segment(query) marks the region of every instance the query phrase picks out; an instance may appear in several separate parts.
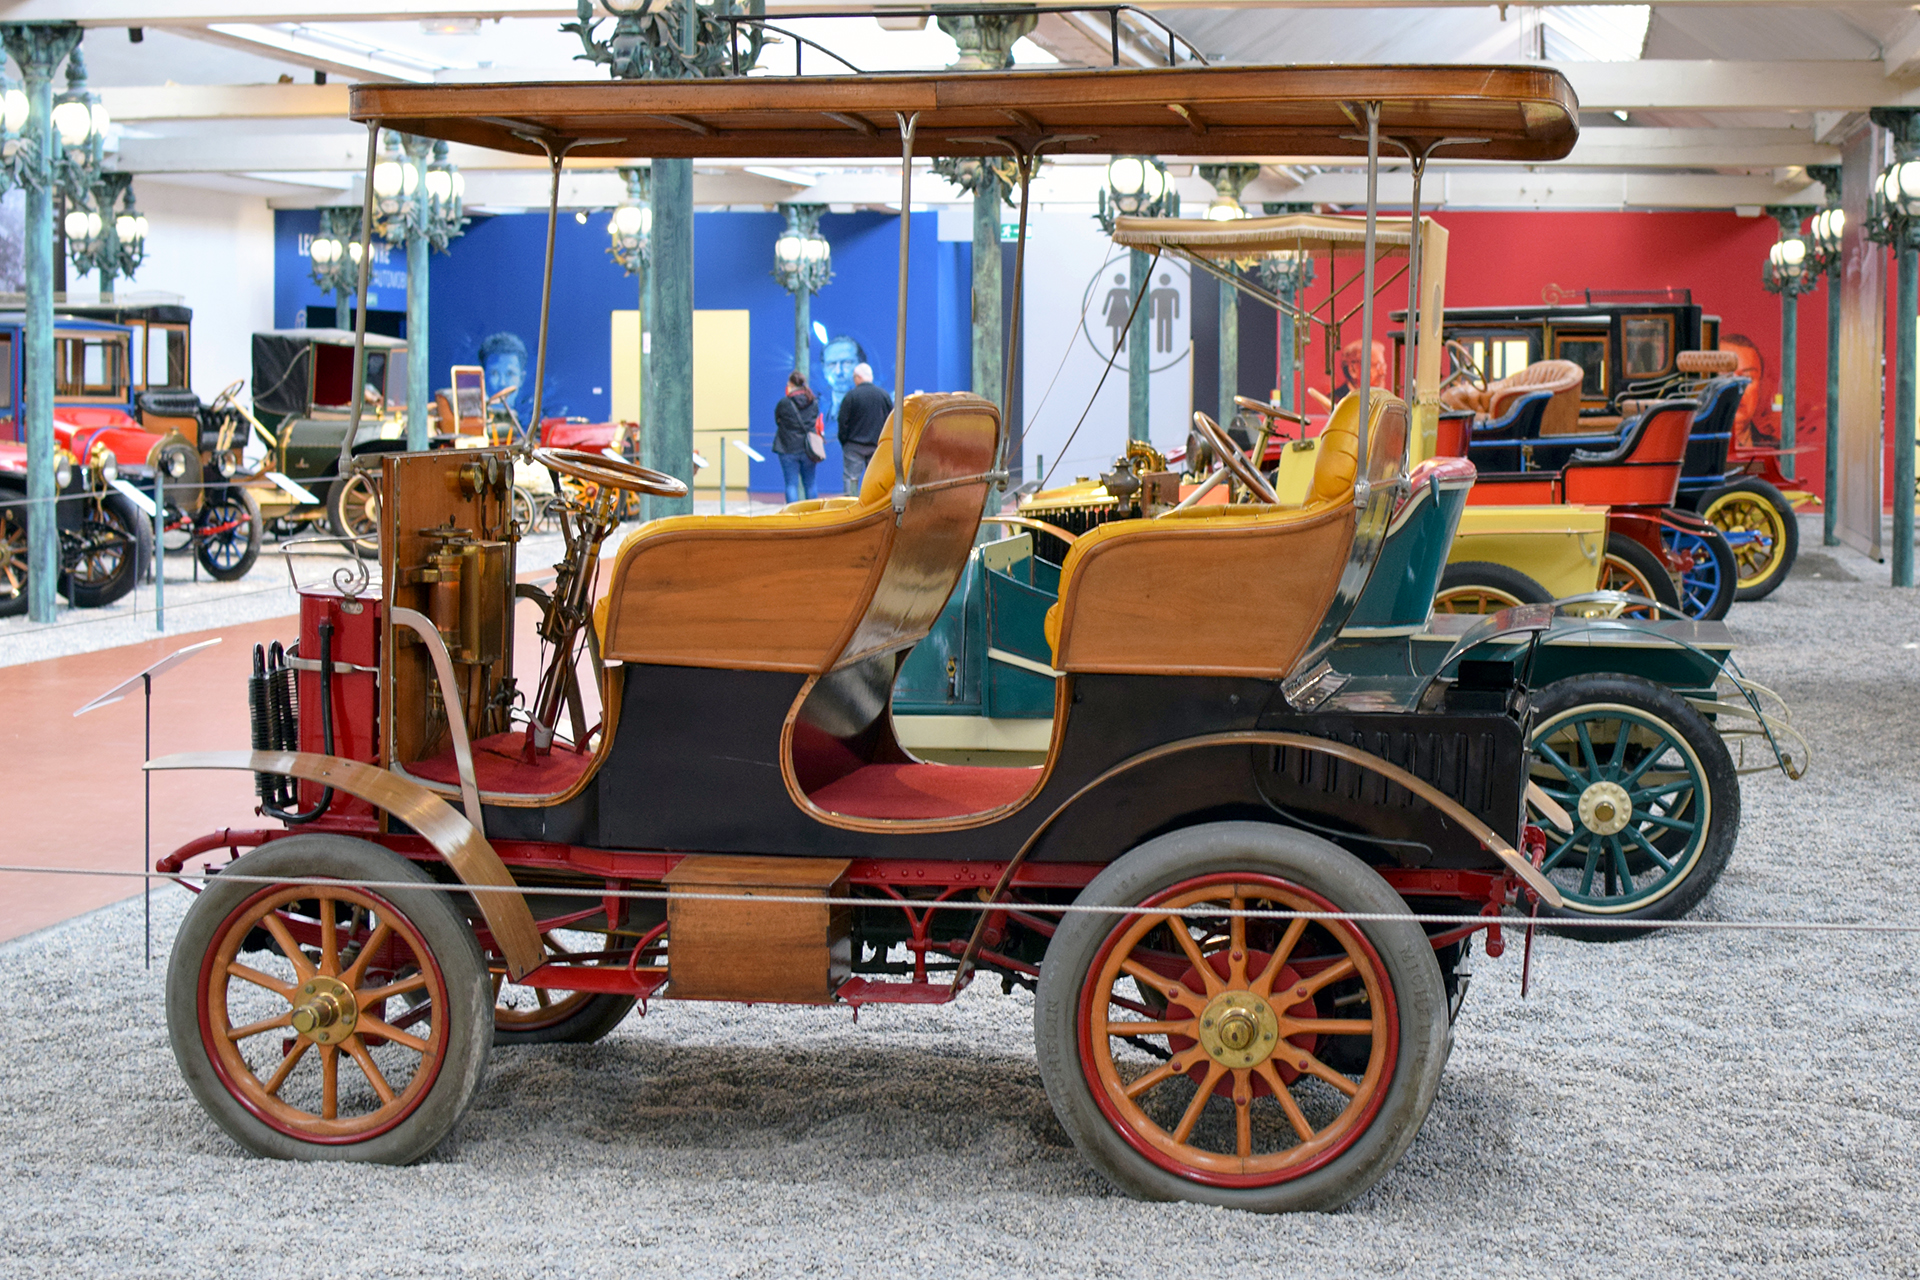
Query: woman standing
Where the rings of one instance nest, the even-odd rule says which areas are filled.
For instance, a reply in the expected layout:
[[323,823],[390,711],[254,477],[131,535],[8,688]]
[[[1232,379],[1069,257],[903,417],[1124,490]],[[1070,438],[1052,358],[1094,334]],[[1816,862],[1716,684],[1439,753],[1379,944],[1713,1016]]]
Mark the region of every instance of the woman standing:
[[783,472],[786,502],[817,498],[815,472],[824,444],[819,428],[820,417],[816,398],[808,388],[805,374],[796,370],[789,375],[786,391],[775,407],[776,430],[771,448],[778,458]]

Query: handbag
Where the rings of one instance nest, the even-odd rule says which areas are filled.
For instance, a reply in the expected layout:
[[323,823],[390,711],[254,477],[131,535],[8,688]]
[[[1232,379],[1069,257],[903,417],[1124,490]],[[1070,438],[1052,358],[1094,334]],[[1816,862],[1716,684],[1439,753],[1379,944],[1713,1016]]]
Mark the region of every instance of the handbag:
[[813,430],[809,431],[806,438],[809,455],[817,462],[824,461],[826,454],[824,443],[824,416],[817,413]]

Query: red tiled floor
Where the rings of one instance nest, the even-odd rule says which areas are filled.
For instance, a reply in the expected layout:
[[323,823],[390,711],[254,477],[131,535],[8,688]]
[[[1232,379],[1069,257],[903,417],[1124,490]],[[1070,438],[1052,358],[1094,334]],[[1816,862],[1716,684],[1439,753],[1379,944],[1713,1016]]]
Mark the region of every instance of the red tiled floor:
[[[296,620],[290,617],[165,637],[145,643],[0,669],[0,863],[133,870],[142,868],[142,700],[138,693],[76,719],[74,710],[177,648],[219,635],[223,641],[155,681],[153,701],[153,754],[244,748],[249,744],[245,686],[253,643],[296,638]],[[194,837],[221,827],[254,825],[252,775],[234,771],[156,773],[153,780],[153,853],[156,858]],[[13,938],[140,892],[138,882],[126,879],[0,874],[0,940]],[[182,892],[162,885],[155,892]]]

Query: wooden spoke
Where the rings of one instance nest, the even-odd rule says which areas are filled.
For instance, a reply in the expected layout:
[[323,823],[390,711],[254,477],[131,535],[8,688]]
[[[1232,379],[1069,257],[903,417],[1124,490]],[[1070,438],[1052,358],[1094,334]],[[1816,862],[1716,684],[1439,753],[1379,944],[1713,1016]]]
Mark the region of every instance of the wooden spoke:
[[417,973],[409,977],[372,990],[356,991],[355,999],[363,1008],[412,991],[423,989],[426,985],[426,978],[424,974]]
[[1598,861],[1601,849],[1601,840],[1597,837],[1589,836],[1586,843],[1586,853],[1579,893],[1583,897],[1590,894],[1594,877],[1598,868]]
[[1373,1028],[1372,1021],[1365,1019],[1295,1019],[1281,1015],[1280,1020],[1281,1026],[1280,1035],[1283,1039],[1299,1032],[1307,1032],[1325,1035],[1371,1035]]
[[[1230,917],[1228,942],[1229,952],[1228,984],[1235,988],[1244,988],[1247,983],[1247,968],[1246,917],[1237,915]],[[1242,911],[1246,909],[1247,899],[1237,895],[1230,898],[1229,906],[1231,910]]]
[[1184,918],[1175,916],[1168,919],[1168,927],[1204,983],[1206,994],[1210,997],[1218,993],[1225,985],[1215,972],[1197,941],[1193,938]]
[[1351,957],[1346,957],[1308,978],[1304,978],[1293,988],[1296,996],[1302,999],[1310,997],[1329,985],[1356,974],[1356,967]]
[[1227,1069],[1223,1064],[1210,1060],[1206,1074],[1173,1133],[1174,1141],[1186,1143],[1212,1095],[1214,1087]]
[[539,1006],[543,1009],[548,1008],[551,1002],[547,990],[543,988],[535,988],[535,995]]
[[1252,1154],[1250,1069],[1235,1069],[1233,1073],[1234,1080],[1232,1098],[1236,1114],[1236,1154],[1242,1159],[1248,1159]]
[[1563,759],[1544,738],[1533,743],[1532,749],[1537,755],[1541,756],[1568,781],[1577,785],[1586,781],[1586,775]]
[[322,1073],[323,1095],[321,1117],[325,1120],[336,1120],[338,1111],[338,1075],[339,1053],[336,1046],[326,1045],[320,1047]]
[[1269,996],[1274,982],[1295,949],[1309,922],[1304,919],[1295,919],[1291,921],[1260,975],[1250,984],[1252,992],[1263,997]]
[[294,967],[299,982],[316,976],[317,971],[296,943],[285,923],[276,912],[265,915],[261,921],[280,947],[284,956]]
[[369,1051],[357,1034],[347,1040],[344,1047],[354,1059],[384,1105],[392,1102],[396,1095],[374,1062]]
[[1625,856],[1623,844],[1617,835],[1608,837],[1608,841],[1611,851],[1611,860],[1615,873],[1619,877],[1622,893],[1632,893],[1634,884],[1633,876]]
[[1262,1062],[1255,1068],[1270,1087],[1274,1096],[1281,1106],[1297,1136],[1302,1142],[1311,1141],[1315,1132],[1292,1096],[1288,1085],[1280,1078],[1270,1059]]
[[491,978],[492,993],[494,1004],[499,1005],[500,994],[505,980],[505,972],[495,972]]
[[228,1039],[235,1041],[246,1039],[272,1029],[291,1026],[291,1010],[276,1017],[256,1022],[237,1028],[230,1028],[226,1033]]
[[277,1096],[279,1090],[295,1066],[312,1046],[313,1042],[301,1037],[284,1057],[282,1062],[263,1086],[268,1095]]
[[1359,1086],[1355,1082],[1333,1070],[1313,1055],[1296,1047],[1289,1052],[1296,1056],[1292,1059],[1302,1070],[1331,1085],[1350,1098],[1357,1096]]
[[1664,855],[1635,827],[1629,826],[1622,832],[1634,840],[1651,859],[1666,873],[1674,870],[1674,863]]
[[320,955],[319,970],[323,976],[338,977],[340,972],[337,922],[334,901],[325,897],[317,899],[317,911],[320,927]]
[[381,950],[393,932],[391,925],[381,920],[362,947],[353,964],[341,977],[343,984],[351,988],[358,986],[375,954]]
[[1170,1078],[1180,1075],[1186,1064],[1180,1058],[1164,1063],[1124,1086],[1123,1093],[1130,1099],[1135,1099]]
[[363,1034],[370,1033],[424,1054],[427,1048],[427,1041],[400,1030],[377,1018],[371,1017],[362,1011],[356,1023],[356,1030]]
[[1145,1021],[1111,1022],[1107,1023],[1107,1035],[1123,1037],[1130,1036],[1179,1034],[1191,1038],[1197,1038],[1197,1019],[1190,1018],[1182,1021]]
[[1184,990],[1177,981],[1160,975],[1139,962],[1129,958],[1123,962],[1121,967],[1125,973],[1152,988],[1170,1000],[1178,998],[1178,994]]
[[1630,735],[1625,724],[1621,722],[1608,766],[1609,770],[1617,771],[1624,763],[1625,752],[1629,741]]
[[227,966],[228,975],[273,992],[292,1002],[296,989],[295,985],[282,982],[251,967],[234,961]]

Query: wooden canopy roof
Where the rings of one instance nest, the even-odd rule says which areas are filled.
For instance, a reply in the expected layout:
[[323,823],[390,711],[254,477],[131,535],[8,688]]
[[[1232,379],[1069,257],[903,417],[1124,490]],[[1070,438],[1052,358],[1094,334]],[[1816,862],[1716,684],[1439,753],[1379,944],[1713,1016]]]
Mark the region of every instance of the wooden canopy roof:
[[1559,72],[1541,67],[1451,66],[1243,66],[906,74],[828,77],[446,85],[360,84],[351,89],[351,118],[418,135],[512,152],[541,154],[540,138],[584,140],[569,154],[581,158],[898,158],[901,148],[896,112],[919,112],[914,151],[919,156],[980,155],[984,139],[1006,138],[1027,148],[1050,138],[1047,154],[1137,154],[1170,157],[1301,157],[1365,155],[1364,131],[1347,112],[1350,104],[1381,102],[1381,136],[1424,145],[1443,137],[1479,140],[1445,149],[1447,158],[1544,162],[1566,156],[1578,135],[1577,100]]
[[[1116,219],[1111,239],[1120,246],[1144,249],[1178,249],[1208,259],[1235,259],[1280,251],[1316,253],[1363,250],[1367,235],[1364,218],[1302,213],[1217,221],[1122,216]],[[1412,243],[1411,219],[1382,217],[1376,220],[1375,241],[1378,250],[1406,250]]]

